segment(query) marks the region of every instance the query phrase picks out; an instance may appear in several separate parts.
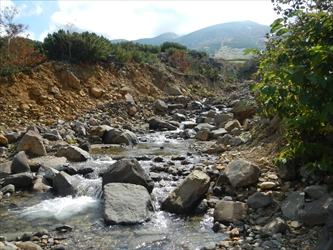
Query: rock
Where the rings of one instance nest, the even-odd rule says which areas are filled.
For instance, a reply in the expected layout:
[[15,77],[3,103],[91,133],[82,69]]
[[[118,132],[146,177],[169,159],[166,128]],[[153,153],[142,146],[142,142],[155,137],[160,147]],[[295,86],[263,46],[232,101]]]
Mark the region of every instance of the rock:
[[104,209],[103,213],[105,222],[110,225],[121,224],[126,225],[142,223],[146,221],[150,220],[150,211],[153,211],[152,203],[151,202],[151,198],[146,188],[142,186],[133,184],[125,183],[108,183],[103,186],[104,193],[103,197],[104,203]]
[[244,143],[245,143],[245,139],[241,138],[243,137],[237,136],[233,138],[230,140],[230,145],[234,147],[236,147]]
[[59,171],[51,167],[52,168],[48,168],[45,173],[44,177],[47,179],[52,181],[52,183],[54,178],[59,172]]
[[80,81],[71,71],[63,69],[61,72],[60,77],[65,83],[66,84],[70,87],[76,89],[81,89]]
[[300,212],[300,217],[301,221],[310,226],[325,224],[327,220],[327,219],[330,215],[329,209],[328,208],[330,204],[333,204],[333,197],[328,194],[325,195],[319,199],[309,203],[305,203],[304,209]]
[[15,245],[21,250],[42,250],[42,248],[38,245],[30,241],[25,241],[27,242],[20,242]]
[[174,85],[175,86],[165,86],[164,88],[164,92],[165,92],[170,95],[173,96],[177,96],[182,95],[182,92],[180,90],[178,86]]
[[119,93],[123,96],[124,96],[130,92],[132,90],[128,87],[122,87],[119,91]]
[[99,88],[95,87],[92,87],[90,90],[91,94],[95,97],[98,98],[102,96],[103,92],[103,90]]
[[95,135],[100,136],[98,137],[102,138],[105,132],[109,130],[113,129],[113,128],[107,125],[102,125],[98,126],[92,126],[90,130],[89,131],[90,138],[91,137]]
[[11,161],[6,161],[8,162],[0,163],[0,179],[4,178],[11,174]]
[[50,133],[45,133],[43,137],[49,140],[53,141],[62,140],[62,138],[58,131],[55,129],[53,129],[48,132]]
[[256,108],[257,110],[256,104],[245,101],[236,101],[234,104],[232,111],[232,114],[233,112],[235,118],[241,123],[247,118],[251,118],[255,113],[256,115]]
[[257,192],[252,195],[248,197],[247,203],[249,207],[256,209],[258,208],[262,208],[273,204],[274,201],[273,201],[272,197],[268,194],[264,194],[260,192]]
[[197,132],[203,129],[208,129],[209,131],[216,130],[217,128],[217,127],[208,123],[202,123],[198,124],[198,125],[194,127],[194,130]]
[[226,151],[226,149],[223,145],[219,145],[215,144],[213,145],[207,149],[203,150],[203,152],[209,154],[213,154],[217,153],[218,154]]
[[299,214],[301,210],[302,209],[303,209],[305,202],[305,196],[304,192],[300,192],[299,191],[291,193],[283,203],[281,207],[281,211],[282,211],[284,217],[290,220],[298,220],[299,218]]
[[63,167],[67,166],[67,161],[66,157],[65,157],[46,156],[37,158],[31,160],[32,164],[39,165],[41,165],[40,166],[37,172],[37,175],[45,175],[46,171],[50,168],[59,169],[65,168]]
[[8,194],[6,193],[13,194],[15,193],[15,186],[13,184],[9,184],[5,186],[0,189],[0,192],[3,194]]
[[149,125],[149,129],[154,129],[154,130],[158,129],[162,129],[166,128],[168,130],[177,130],[177,127],[171,124],[156,117],[152,117],[148,119],[147,120],[147,121]]
[[143,186],[147,189],[150,194],[154,187],[154,183],[152,179],[148,176],[144,170],[136,159],[129,159],[125,158],[120,160],[119,160],[113,164],[104,172],[102,180],[102,184],[103,186],[109,183],[113,183],[117,182],[124,183],[129,183]]
[[137,112],[137,108],[135,106],[131,106],[128,110],[128,114],[132,116],[134,116]]
[[13,174],[5,178],[4,183],[3,185],[5,186],[9,184],[13,184],[14,185],[16,189],[28,189],[32,184],[34,179],[32,174],[28,172],[24,172],[24,173]]
[[326,193],[327,195],[327,188],[323,186],[315,185],[311,185],[313,186],[309,186],[304,189],[305,194],[312,198],[313,199],[317,200],[324,196]]
[[228,134],[223,135],[221,138],[221,136],[217,138],[216,144],[220,144],[225,145],[225,146],[230,144],[231,140],[233,139],[232,135]]
[[[5,133],[4,135],[7,139],[9,144],[17,142],[19,138],[19,134],[18,133],[10,132],[9,133]],[[1,147],[1,143],[0,141],[0,145]],[[1,137],[1,133],[0,136]],[[1,142],[1,139],[0,140]]]
[[70,161],[77,162],[84,161],[88,160],[90,156],[89,153],[80,148],[76,146],[66,146],[68,147],[63,147],[58,150],[56,154],[56,156],[61,157],[65,157]]
[[153,104],[153,106],[156,110],[160,112],[165,113],[167,112],[168,106],[165,102],[159,99],[157,99]]
[[20,151],[15,155],[11,164],[11,173],[14,174],[26,172],[31,172],[31,171],[30,167],[28,163],[28,160],[24,151]]
[[196,125],[197,127],[197,123],[192,121],[186,121],[181,124],[183,124],[185,129],[193,129]]
[[333,249],[333,203],[331,203],[328,207],[328,211],[329,217],[328,217],[325,225],[322,229],[321,233],[319,234],[319,238],[316,245],[316,250],[329,250]]
[[203,198],[209,189],[210,179],[205,173],[199,170],[194,170],[175,188],[161,204],[161,209],[174,213],[180,214],[192,212],[199,203]]
[[88,141],[84,141],[79,143],[79,148],[80,148],[89,153],[90,151],[91,153],[92,148],[89,142]]
[[246,219],[248,209],[248,205],[246,203],[230,201],[221,200],[216,203],[214,211],[214,221],[217,221],[221,223],[231,223],[235,219],[242,221]]
[[197,132],[195,136],[195,138],[201,141],[208,141],[210,136],[210,130],[206,128],[203,128],[198,131]]
[[8,144],[8,140],[4,135],[0,134],[0,146],[6,146],[7,148]]
[[289,228],[288,224],[283,220],[281,218],[277,218],[275,219],[264,226],[260,231],[260,235],[263,237],[268,237],[274,235],[272,234],[282,233],[282,234],[286,232]]
[[56,94],[60,92],[59,88],[56,86],[50,86],[49,85],[48,90],[51,94]]
[[35,155],[42,156],[47,155],[47,153],[45,147],[43,143],[43,140],[40,134],[34,131],[30,130],[22,137],[17,147],[17,151],[23,151],[31,153]]
[[296,176],[295,165],[291,163],[288,159],[284,158],[280,160],[278,165],[277,168],[277,172],[280,178],[284,180],[293,180],[295,177]]
[[228,134],[228,130],[227,132],[224,128],[220,128],[216,130],[212,130],[210,134],[210,138],[212,139],[216,139],[221,136],[221,137],[225,135],[226,134]]
[[123,144],[130,145],[134,145],[138,144],[138,140],[135,134],[132,132],[128,130],[123,131],[120,135],[113,139],[116,144]]
[[38,193],[44,193],[48,191],[52,188],[52,184],[47,181],[43,176],[37,175],[36,178],[33,183],[32,191]]
[[226,131],[230,132],[234,129],[237,128],[241,128],[241,125],[238,120],[234,119],[235,120],[228,121],[225,125],[224,127]]
[[226,175],[230,182],[233,187],[239,187],[246,186],[250,185],[254,183],[258,180],[260,174],[260,170],[258,166],[252,164],[252,163],[242,160],[235,160],[228,164],[227,168],[226,169]]
[[214,121],[215,119],[215,124],[218,128],[220,124],[227,122],[233,119],[233,114],[231,113],[227,113],[229,114],[220,114],[216,115]]
[[25,103],[21,103],[19,106],[19,107],[22,112],[28,112],[30,110],[30,106],[29,105]]
[[187,119],[185,115],[177,113],[175,113],[172,117],[172,119],[179,122],[186,121],[186,119]]
[[138,144],[138,140],[135,134],[132,132],[128,130],[122,131],[121,130],[109,127],[107,127],[103,135],[102,139],[103,143],[108,144],[121,144],[123,143],[127,145],[134,145]]
[[75,177],[71,176],[65,172],[63,171],[61,171],[54,177],[53,182],[53,187],[55,192],[60,196],[66,196],[70,195],[74,196],[76,192],[75,188],[73,185],[73,181]]
[[262,189],[273,189],[278,186],[278,184],[274,182],[265,181],[267,182],[263,182],[259,184],[258,183],[258,187]]

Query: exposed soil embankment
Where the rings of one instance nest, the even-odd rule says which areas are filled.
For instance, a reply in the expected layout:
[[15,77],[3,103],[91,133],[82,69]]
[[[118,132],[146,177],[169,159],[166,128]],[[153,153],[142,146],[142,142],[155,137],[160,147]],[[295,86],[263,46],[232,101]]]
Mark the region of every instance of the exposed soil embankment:
[[32,124],[37,122],[48,125],[59,119],[70,120],[84,114],[93,108],[99,103],[123,101],[131,102],[136,105],[168,96],[185,95],[194,95],[188,87],[190,84],[200,90],[204,89],[215,94],[221,93],[221,83],[212,83],[209,79],[202,76],[195,76],[180,74],[163,65],[114,64],[98,63],[78,63],[56,62],[50,61],[29,70],[4,78],[0,78],[0,95],[1,125],[3,129],[26,124]]

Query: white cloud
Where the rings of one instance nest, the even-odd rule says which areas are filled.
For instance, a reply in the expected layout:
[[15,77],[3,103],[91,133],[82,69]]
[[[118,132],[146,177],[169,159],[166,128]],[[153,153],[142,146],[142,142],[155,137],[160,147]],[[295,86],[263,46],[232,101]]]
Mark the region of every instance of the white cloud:
[[277,17],[274,13],[272,4],[269,0],[261,1],[59,1],[59,6],[60,10],[52,15],[51,22],[56,26],[63,29],[67,23],[73,23],[79,31],[88,31],[103,35],[111,39],[124,38],[130,40],[148,37],[153,37],[166,32],[174,32],[181,35],[185,34],[216,24],[234,21],[249,20],[268,25],[272,23]]

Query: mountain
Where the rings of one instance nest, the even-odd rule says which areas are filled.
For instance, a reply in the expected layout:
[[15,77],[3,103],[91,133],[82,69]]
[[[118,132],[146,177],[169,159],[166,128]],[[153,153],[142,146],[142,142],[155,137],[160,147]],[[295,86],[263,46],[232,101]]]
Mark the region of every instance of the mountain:
[[153,38],[146,38],[135,40],[134,42],[145,44],[158,45],[159,45],[165,42],[169,41],[173,41],[179,37],[177,34],[170,32],[166,33],[164,33],[160,35]]
[[[244,56],[244,51],[249,48],[254,48],[263,49],[266,40],[265,35],[270,31],[270,27],[251,21],[239,21],[235,22],[223,23],[207,27],[179,37],[174,33],[164,33],[153,38],[145,38],[131,41],[137,43],[156,45],[159,45],[165,42],[175,42],[184,45],[190,49],[207,52],[211,57],[227,59],[228,60],[242,59],[249,58],[251,55]],[[128,40],[118,39],[110,41],[114,43]]]
[[237,22],[232,22],[219,24],[207,27],[175,39],[174,42],[176,42],[186,46],[191,49],[208,52],[207,53],[212,56],[227,59],[240,59],[244,58],[243,54],[246,49],[251,48],[256,48],[263,49],[265,41],[265,34],[269,32],[270,28],[269,26],[263,25],[250,21],[239,21]]

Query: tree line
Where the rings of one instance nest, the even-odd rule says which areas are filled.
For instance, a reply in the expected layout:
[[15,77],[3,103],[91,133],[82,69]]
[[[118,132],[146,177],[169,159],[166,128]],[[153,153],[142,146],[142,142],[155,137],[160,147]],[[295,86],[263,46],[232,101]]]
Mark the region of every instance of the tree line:
[[75,31],[74,25],[70,23],[67,24],[65,29],[61,29],[46,36],[43,42],[35,41],[24,35],[28,28],[25,24],[14,23],[14,18],[18,13],[16,6],[9,6],[1,9],[0,22],[0,76],[5,76],[35,66],[48,60],[53,60],[82,61],[86,62],[97,61],[105,61],[110,54],[116,63],[142,63],[154,64],[162,62],[166,63],[181,73],[203,74],[213,80],[219,79],[220,69],[213,66],[209,63],[208,54],[204,52],[197,52],[201,54],[200,59],[193,57],[186,46],[172,42],[166,42],[158,46],[129,42],[112,43],[106,37],[100,36],[92,32],[85,31],[80,33]]

